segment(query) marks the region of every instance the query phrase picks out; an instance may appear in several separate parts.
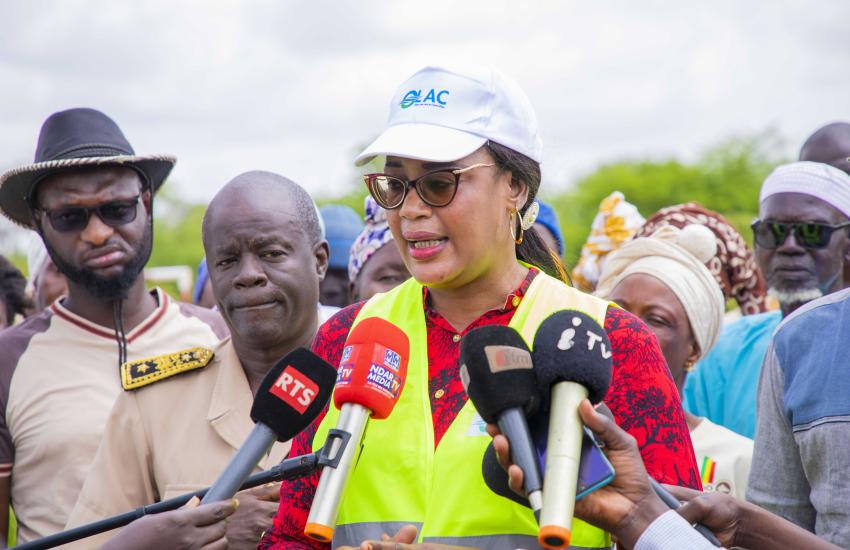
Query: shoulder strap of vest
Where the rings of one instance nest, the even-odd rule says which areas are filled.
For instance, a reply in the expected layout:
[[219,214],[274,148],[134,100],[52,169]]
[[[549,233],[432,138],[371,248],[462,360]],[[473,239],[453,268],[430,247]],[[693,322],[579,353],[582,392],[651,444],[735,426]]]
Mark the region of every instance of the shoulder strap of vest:
[[572,309],[580,311],[594,319],[603,327],[608,307],[612,305],[617,306],[599,298],[580,291],[544,273],[540,272],[533,280],[509,325],[518,330],[529,345],[533,343],[535,333],[542,322],[555,312],[566,309]]

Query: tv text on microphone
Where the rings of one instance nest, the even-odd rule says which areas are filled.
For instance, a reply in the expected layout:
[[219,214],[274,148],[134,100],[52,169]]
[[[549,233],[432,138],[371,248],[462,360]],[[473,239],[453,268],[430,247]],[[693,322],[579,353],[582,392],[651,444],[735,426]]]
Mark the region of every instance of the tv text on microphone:
[[570,542],[582,443],[583,425],[578,414],[578,405],[584,399],[588,399],[594,404],[601,402],[607,393],[611,378],[612,364],[611,344],[603,327],[587,314],[574,310],[562,310],[551,315],[541,324],[535,336],[532,355],[539,388],[544,397],[548,396],[549,420],[542,506],[538,542],[548,548],[566,548]]
[[404,388],[409,354],[409,339],[401,329],[386,320],[376,317],[370,317],[362,320],[352,329],[345,343],[333,393],[334,406],[340,411],[335,429],[330,430],[322,451],[323,468],[304,531],[307,536],[322,542],[332,542],[341,502],[361,448],[368,419],[384,419],[391,413]]

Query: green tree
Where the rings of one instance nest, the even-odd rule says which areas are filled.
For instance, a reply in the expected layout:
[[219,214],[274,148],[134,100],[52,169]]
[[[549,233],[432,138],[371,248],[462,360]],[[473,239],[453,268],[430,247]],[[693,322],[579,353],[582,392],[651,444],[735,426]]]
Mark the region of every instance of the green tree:
[[621,191],[629,202],[634,203],[646,218],[663,207],[691,201],[699,202],[706,208],[720,212],[739,230],[746,239],[750,240],[749,224],[758,212],[758,194],[762,181],[776,165],[787,161],[782,154],[781,140],[774,131],[769,130],[754,136],[728,139],[707,150],[694,163],[686,163],[676,159],[650,160],[623,160],[602,165],[592,173],[582,178],[569,191],[547,198],[558,212],[565,233],[566,247],[565,259],[570,266],[576,262],[601,200],[615,190]]

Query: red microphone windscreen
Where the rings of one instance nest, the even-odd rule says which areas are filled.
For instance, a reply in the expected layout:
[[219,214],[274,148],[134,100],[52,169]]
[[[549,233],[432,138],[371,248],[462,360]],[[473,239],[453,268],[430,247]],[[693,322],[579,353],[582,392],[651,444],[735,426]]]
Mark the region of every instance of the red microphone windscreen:
[[334,405],[340,409],[344,403],[357,403],[372,411],[372,418],[383,419],[390,414],[402,391],[406,377],[409,354],[409,339],[401,329],[386,320],[376,317],[370,317],[361,321],[351,330],[343,350],[334,391]]

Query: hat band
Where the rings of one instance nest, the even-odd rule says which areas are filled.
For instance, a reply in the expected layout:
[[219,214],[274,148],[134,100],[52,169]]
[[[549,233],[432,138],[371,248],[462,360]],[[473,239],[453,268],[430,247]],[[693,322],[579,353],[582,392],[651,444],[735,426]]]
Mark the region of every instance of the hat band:
[[55,160],[94,157],[125,156],[134,155],[133,151],[123,150],[110,145],[102,144],[86,144],[79,145],[61,152],[52,156],[52,158],[44,160]]

